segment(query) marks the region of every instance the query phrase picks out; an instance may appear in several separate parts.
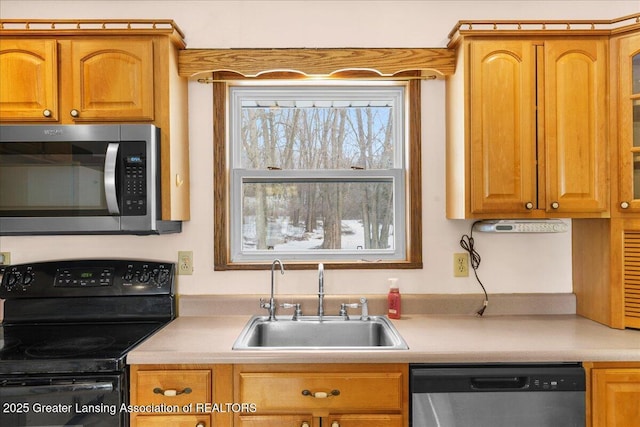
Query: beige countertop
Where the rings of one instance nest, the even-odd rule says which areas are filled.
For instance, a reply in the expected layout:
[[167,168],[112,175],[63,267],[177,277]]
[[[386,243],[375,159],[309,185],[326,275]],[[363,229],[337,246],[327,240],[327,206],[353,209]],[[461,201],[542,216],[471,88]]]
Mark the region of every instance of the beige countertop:
[[232,345],[251,316],[246,314],[232,315],[195,315],[180,316],[129,353],[127,364],[179,364],[258,363],[441,363],[445,362],[468,363],[500,362],[595,361],[640,361],[640,330],[616,330],[573,314],[531,315],[496,315],[479,318],[471,315],[408,315],[392,322],[409,346],[409,350],[380,350],[362,351],[311,350],[245,351],[232,350]]

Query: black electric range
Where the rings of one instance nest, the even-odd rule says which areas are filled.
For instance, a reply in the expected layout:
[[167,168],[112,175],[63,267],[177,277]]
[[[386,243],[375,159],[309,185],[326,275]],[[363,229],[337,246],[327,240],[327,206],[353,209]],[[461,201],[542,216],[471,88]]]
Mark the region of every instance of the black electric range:
[[[5,270],[0,288],[0,298],[4,299],[4,318],[0,327],[0,398],[10,411],[0,412],[0,425],[27,426],[61,425],[128,426],[128,415],[115,408],[128,403],[128,375],[125,356],[134,347],[175,318],[174,264],[153,261],[102,259],[98,260],[72,260],[13,265]],[[75,405],[81,402],[101,402],[100,410],[79,413]],[[41,410],[44,403],[68,410],[56,412],[54,425],[51,412]]]

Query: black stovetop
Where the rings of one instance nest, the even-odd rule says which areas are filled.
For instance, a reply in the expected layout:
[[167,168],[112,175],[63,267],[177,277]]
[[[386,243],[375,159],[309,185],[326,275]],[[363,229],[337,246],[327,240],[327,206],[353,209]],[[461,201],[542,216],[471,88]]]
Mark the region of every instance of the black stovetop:
[[92,372],[113,372],[121,370],[125,364],[126,354],[138,344],[165,325],[167,322],[142,322],[136,323],[54,324],[20,324],[0,326],[0,375],[16,374]]

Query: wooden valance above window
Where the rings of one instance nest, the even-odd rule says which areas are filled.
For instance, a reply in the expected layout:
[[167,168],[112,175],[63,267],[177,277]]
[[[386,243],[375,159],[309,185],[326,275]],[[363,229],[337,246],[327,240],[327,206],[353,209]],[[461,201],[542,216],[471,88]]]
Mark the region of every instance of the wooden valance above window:
[[187,49],[179,51],[179,76],[190,77],[203,73],[230,71],[246,77],[254,77],[275,72],[289,72],[298,73],[308,76],[334,76],[346,71],[370,71],[380,76],[389,77],[409,71],[417,71],[424,76],[445,76],[453,74],[455,70],[455,52],[445,48],[280,48],[276,49]]

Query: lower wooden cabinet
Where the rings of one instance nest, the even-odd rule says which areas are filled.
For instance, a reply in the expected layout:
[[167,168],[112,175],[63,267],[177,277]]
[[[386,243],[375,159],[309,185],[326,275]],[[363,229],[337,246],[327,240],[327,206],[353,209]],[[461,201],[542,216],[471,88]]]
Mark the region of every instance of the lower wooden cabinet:
[[135,418],[136,422],[132,424],[141,427],[209,427],[213,425],[209,416],[197,415],[166,415],[162,416],[139,416]]
[[132,427],[153,427],[157,426],[198,427],[220,426],[229,427],[233,426],[232,408],[227,405],[233,405],[232,384],[232,365],[132,365],[130,369],[130,421]]
[[244,365],[133,365],[130,369],[130,405],[132,409],[130,419],[132,427],[178,426],[185,427],[408,427],[408,364],[248,364]]
[[640,363],[590,363],[585,365],[590,381],[590,390],[587,398],[588,418],[591,423],[586,425],[593,427],[633,427],[640,426]]
[[320,427],[319,420],[315,419],[311,414],[303,414],[299,415],[238,415],[235,420],[234,427]]
[[356,414],[351,414],[331,415],[324,417],[314,417],[310,414],[304,415],[240,415],[236,418],[235,427],[320,427],[320,421],[322,421],[322,427],[403,427],[403,416],[398,414],[394,415]]
[[408,427],[408,366],[404,364],[354,364],[316,365],[312,364],[290,365],[234,365],[234,402],[249,402],[255,405],[255,413],[235,413],[233,426],[252,427],[355,427]]

